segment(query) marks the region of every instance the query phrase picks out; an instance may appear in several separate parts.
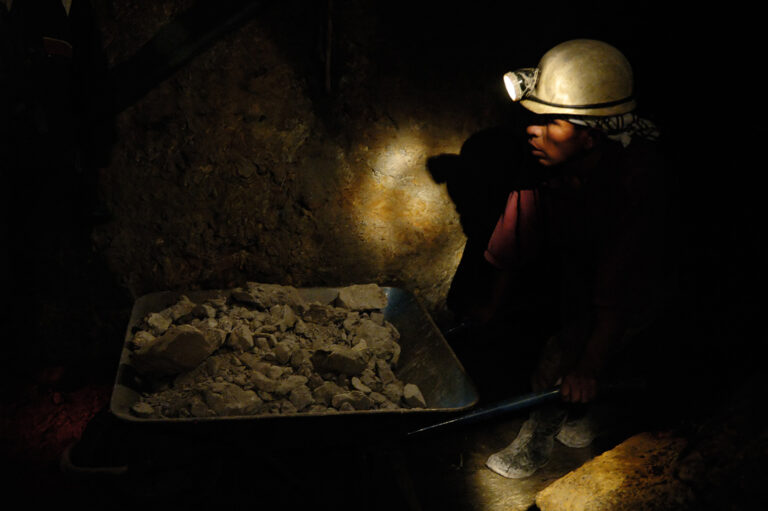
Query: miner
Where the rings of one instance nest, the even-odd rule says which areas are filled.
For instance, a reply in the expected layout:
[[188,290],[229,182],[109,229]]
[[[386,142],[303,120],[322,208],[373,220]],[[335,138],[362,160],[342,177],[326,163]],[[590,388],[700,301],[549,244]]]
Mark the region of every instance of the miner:
[[505,294],[537,260],[555,254],[561,282],[561,309],[558,333],[546,341],[531,381],[534,391],[560,384],[562,403],[533,411],[510,446],[488,457],[487,467],[508,478],[525,478],[547,463],[555,439],[570,447],[585,447],[595,435],[594,420],[588,413],[573,418],[574,403],[590,403],[596,396],[599,385],[614,357],[653,316],[661,299],[662,226],[665,210],[662,163],[655,143],[659,135],[653,123],[637,116],[632,70],[626,58],[615,47],[600,41],[583,39],[564,42],[548,51],[536,66],[506,73],[503,79],[510,97],[524,107],[527,117],[528,167],[509,170],[535,177],[511,192],[484,253],[485,263],[492,267],[492,281],[468,315],[481,323],[494,316]]

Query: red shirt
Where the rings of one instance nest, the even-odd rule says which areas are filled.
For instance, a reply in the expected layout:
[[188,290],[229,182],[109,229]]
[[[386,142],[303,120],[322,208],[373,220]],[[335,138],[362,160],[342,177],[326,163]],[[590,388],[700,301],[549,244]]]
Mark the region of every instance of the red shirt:
[[611,142],[607,143],[600,161],[586,179],[579,180],[562,176],[546,180],[534,188],[512,191],[487,247],[485,258],[494,266],[504,269],[524,270],[527,264],[547,250],[558,250],[563,257],[565,281],[582,288],[581,292],[567,291],[572,296],[587,294],[596,307],[637,313],[655,301],[661,289],[664,248],[664,221],[666,210],[666,195],[663,183],[663,166],[652,142],[636,139],[626,148]]

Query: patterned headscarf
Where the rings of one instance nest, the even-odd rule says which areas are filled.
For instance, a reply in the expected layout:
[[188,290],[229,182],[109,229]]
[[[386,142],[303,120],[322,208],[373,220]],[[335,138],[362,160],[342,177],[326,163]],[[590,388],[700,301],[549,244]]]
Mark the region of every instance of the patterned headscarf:
[[577,125],[593,128],[601,131],[610,139],[620,142],[624,148],[630,144],[633,135],[650,140],[657,140],[660,135],[659,131],[655,124],[651,121],[637,116],[633,111],[629,113],[606,117],[580,117],[566,118],[567,121]]

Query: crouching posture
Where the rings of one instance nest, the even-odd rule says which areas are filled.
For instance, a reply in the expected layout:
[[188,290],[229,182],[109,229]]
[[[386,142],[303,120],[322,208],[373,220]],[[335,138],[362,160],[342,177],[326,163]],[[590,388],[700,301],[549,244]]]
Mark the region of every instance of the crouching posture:
[[588,403],[596,397],[599,383],[614,355],[651,314],[660,290],[661,233],[665,207],[662,167],[655,142],[658,137],[654,124],[635,115],[632,69],[624,56],[613,46],[594,40],[572,40],[556,46],[544,55],[537,68],[527,68],[505,74],[504,80],[511,97],[525,108],[530,120],[526,130],[529,145],[528,169],[509,169],[536,176],[523,187],[512,190],[484,254],[486,262],[494,267],[494,280],[482,302],[471,314],[482,322],[494,314],[506,290],[540,258],[546,256],[561,263],[561,329],[543,346],[541,361],[532,376],[534,391],[560,384],[564,404],[534,411],[510,446],[488,458],[487,467],[509,478],[526,478],[547,462],[555,438],[572,447],[588,446],[594,434],[588,415],[577,421],[567,418],[567,403]]

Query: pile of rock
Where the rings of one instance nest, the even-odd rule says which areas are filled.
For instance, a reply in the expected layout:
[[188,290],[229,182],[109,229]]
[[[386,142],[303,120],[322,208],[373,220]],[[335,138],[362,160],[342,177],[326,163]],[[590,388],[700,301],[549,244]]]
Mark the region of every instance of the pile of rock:
[[398,380],[393,370],[400,356],[399,333],[384,317],[382,310],[387,306],[387,295],[375,284],[349,286],[341,289],[332,304],[307,303],[294,287],[249,282],[246,286],[196,304],[183,295],[176,304],[161,311],[148,314],[135,331],[129,344],[132,365],[154,383],[156,391],[144,394],[131,410],[138,417],[206,417],[263,414],[308,413],[425,407],[424,398],[416,385]]

